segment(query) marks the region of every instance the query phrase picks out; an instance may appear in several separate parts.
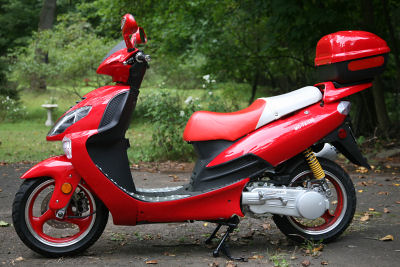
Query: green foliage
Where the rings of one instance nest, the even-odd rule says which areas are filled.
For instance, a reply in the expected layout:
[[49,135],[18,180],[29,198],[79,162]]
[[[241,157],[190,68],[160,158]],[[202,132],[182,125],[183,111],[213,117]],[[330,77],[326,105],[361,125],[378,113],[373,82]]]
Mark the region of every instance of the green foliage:
[[191,161],[195,155],[192,147],[184,142],[182,138],[183,130],[189,117],[198,107],[197,101],[190,99],[185,103],[183,98],[176,93],[172,93],[165,91],[160,91],[148,95],[140,100],[141,101],[140,106],[143,107],[137,111],[149,120],[152,126],[152,148],[142,161],[165,160],[169,159]]
[[5,122],[3,121],[12,122],[19,120],[23,118],[26,112],[24,107],[21,106],[20,102],[7,96],[4,96],[0,95],[0,122]]
[[269,259],[273,264],[274,267],[288,267],[289,265],[289,264],[285,257],[287,255],[281,254],[276,254],[271,256],[270,255]]
[[6,58],[0,57],[0,96],[8,97],[12,99],[17,100],[19,99],[19,95],[14,84],[8,81],[6,77],[6,73],[8,69],[7,66],[8,65],[5,59]]
[[33,30],[37,30],[39,19],[39,13],[43,0],[0,0],[0,40],[0,56],[4,56],[8,49],[11,49],[17,46],[25,45],[29,39],[30,34]]
[[[21,87],[28,87],[32,79],[37,79],[38,76],[44,77],[48,85],[67,88],[72,86],[72,92],[81,93],[76,90],[86,84],[95,82],[97,86],[105,83],[101,76],[95,75],[95,71],[102,58],[110,48],[111,44],[100,38],[94,34],[90,24],[76,15],[68,15],[58,17],[58,23],[53,30],[42,31],[34,34],[27,47],[20,48],[15,51],[13,55],[16,59],[12,72],[10,76],[11,80],[17,81]],[[48,63],[43,62],[36,60],[38,50],[48,53]]]
[[193,112],[200,110],[205,110],[217,112],[225,112],[237,110],[241,101],[225,95],[223,90],[215,90],[216,84],[210,77],[205,76],[207,85],[205,87],[206,91],[202,91],[198,97],[188,96],[186,97],[178,91],[174,91],[161,89],[141,97],[140,98],[135,113],[145,118],[147,123],[152,124],[152,145],[141,152],[141,161],[179,160],[186,161],[190,161],[194,159],[195,155],[192,146],[188,144],[181,138],[186,124]]

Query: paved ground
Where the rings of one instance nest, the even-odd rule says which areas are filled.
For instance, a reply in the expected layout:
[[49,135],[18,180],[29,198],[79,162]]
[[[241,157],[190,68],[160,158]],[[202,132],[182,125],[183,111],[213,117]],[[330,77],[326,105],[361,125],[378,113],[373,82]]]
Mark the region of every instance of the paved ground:
[[[212,258],[211,253],[213,246],[204,245],[207,234],[212,232],[214,225],[202,222],[161,224],[126,227],[114,226],[110,220],[105,231],[100,239],[81,256],[53,259],[44,258],[28,249],[18,238],[12,226],[0,227],[0,265],[33,266],[41,265],[86,266],[147,266],[152,262],[160,266],[275,266],[301,266],[309,261],[311,267],[323,264],[330,266],[399,266],[400,256],[400,179],[399,170],[393,172],[361,174],[353,171],[351,175],[357,190],[358,200],[356,217],[349,229],[336,242],[328,244],[314,255],[306,252],[307,245],[290,242],[279,232],[270,219],[259,220],[247,218],[242,219],[239,229],[232,237],[230,242],[233,255],[250,257],[248,263],[230,263],[224,258]],[[0,166],[0,220],[12,224],[11,207],[14,195],[20,184],[18,177],[31,166],[24,164]],[[187,182],[189,173],[178,173],[175,179],[171,174],[163,173],[135,172],[133,174],[136,183],[142,187],[177,185]],[[379,241],[385,235],[392,235],[395,241]]]

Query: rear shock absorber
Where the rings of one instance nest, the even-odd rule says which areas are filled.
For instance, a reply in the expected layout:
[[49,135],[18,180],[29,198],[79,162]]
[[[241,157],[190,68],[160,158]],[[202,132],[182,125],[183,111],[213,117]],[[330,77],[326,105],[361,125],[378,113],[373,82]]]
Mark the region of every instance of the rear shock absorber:
[[328,197],[331,196],[331,192],[325,178],[325,173],[322,168],[322,167],[317,158],[313,152],[311,148],[307,148],[303,153],[308,164],[316,180],[320,181],[321,184],[323,189]]
[[307,148],[303,153],[305,156],[305,158],[315,178],[315,179],[319,180],[325,178],[325,174],[318,160],[313,152],[311,148]]

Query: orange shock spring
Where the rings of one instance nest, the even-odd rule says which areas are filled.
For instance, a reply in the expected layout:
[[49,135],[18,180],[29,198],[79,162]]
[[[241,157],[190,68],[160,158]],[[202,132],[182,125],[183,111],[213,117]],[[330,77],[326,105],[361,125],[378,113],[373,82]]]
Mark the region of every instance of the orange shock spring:
[[325,178],[325,174],[318,160],[310,147],[303,152],[303,153],[305,156],[305,158],[310,168],[313,173],[314,177],[318,180]]

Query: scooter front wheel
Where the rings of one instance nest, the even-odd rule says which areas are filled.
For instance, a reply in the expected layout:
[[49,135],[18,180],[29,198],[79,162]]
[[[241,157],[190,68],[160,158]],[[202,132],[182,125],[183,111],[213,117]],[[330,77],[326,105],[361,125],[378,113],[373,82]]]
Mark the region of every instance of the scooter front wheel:
[[[326,243],[332,241],[341,235],[345,231],[352,221],[355,212],[356,204],[356,196],[353,184],[349,176],[342,168],[332,161],[324,159],[319,159],[326,176],[327,184],[331,192],[331,196],[329,197],[330,207],[322,216],[314,220],[289,216],[274,215],[273,219],[278,228],[288,237],[296,241],[302,242],[308,240],[322,241]],[[291,180],[288,186],[295,187],[307,187],[307,182],[314,179],[313,175],[307,164],[304,163],[291,174]]]
[[79,184],[75,191],[67,208],[63,219],[58,219],[53,211],[49,209],[49,202],[54,190],[54,180],[50,178],[38,178],[24,181],[14,199],[12,216],[15,229],[21,240],[30,248],[38,253],[48,257],[58,257],[77,254],[83,251],[93,244],[101,235],[108,221],[108,210],[100,200],[93,195],[85,185]]

